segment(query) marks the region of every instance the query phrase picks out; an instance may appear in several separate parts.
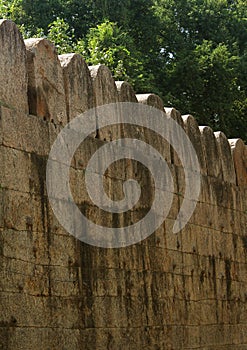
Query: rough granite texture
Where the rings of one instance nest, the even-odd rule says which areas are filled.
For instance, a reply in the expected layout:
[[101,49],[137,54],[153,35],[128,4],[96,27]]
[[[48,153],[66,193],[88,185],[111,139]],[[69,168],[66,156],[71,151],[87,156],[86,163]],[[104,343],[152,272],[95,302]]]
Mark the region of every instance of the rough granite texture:
[[[3,19],[0,24],[0,261],[0,350],[7,350],[162,350],[200,349],[207,350],[247,350],[247,147],[240,139],[228,140],[222,132],[215,133],[207,126],[199,127],[191,115],[182,116],[175,109],[165,108],[166,112],[184,128],[197,152],[201,168],[202,189],[196,209],[187,226],[177,235],[172,234],[172,228],[183,199],[185,186],[182,167],[179,158],[170,145],[150,131],[134,127],[103,129],[87,138],[86,142],[77,150],[71,165],[70,180],[75,201],[84,213],[97,223],[104,223],[110,226],[126,225],[146,215],[151,200],[154,185],[148,170],[138,163],[126,160],[112,165],[105,175],[105,189],[114,200],[123,197],[122,185],[125,178],[135,178],[141,183],[143,194],[136,209],[123,214],[104,214],[93,205],[85,190],[84,171],[88,160],[97,148],[120,135],[142,138],[155,147],[165,157],[174,176],[175,190],[172,208],[163,225],[147,239],[137,244],[122,249],[103,249],[84,244],[65,232],[54,216],[47,199],[45,174],[47,157],[52,144],[65,123],[89,108],[111,102],[128,101],[148,104],[162,110],[163,104],[160,98],[152,94],[136,95],[128,83],[114,81],[108,68],[104,66],[88,67],[80,56],[74,54],[58,56],[53,45],[45,39],[28,39],[25,43],[14,23]],[[96,126],[99,116],[95,115]]]

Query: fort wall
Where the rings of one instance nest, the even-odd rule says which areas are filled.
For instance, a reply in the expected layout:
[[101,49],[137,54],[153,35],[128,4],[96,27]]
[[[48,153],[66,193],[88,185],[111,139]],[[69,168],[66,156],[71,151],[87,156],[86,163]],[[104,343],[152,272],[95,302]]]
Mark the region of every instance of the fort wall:
[[[15,24],[4,19],[0,23],[0,313],[0,350],[74,350],[167,349],[240,350],[247,349],[247,147],[241,139],[228,140],[222,132],[214,132],[208,126],[199,126],[192,115],[181,115],[175,108],[166,108],[159,97],[150,93],[138,95],[127,82],[115,82],[108,68],[103,65],[88,67],[82,57],[76,54],[57,55],[54,45],[45,39],[29,39],[24,42]],[[124,248],[108,249],[87,245],[66,232],[53,214],[46,191],[46,163],[52,145],[62,128],[77,115],[97,106],[117,102],[143,103],[164,111],[184,129],[196,151],[200,165],[201,191],[194,213],[185,227],[176,235],[171,231],[184,198],[186,184],[180,159],[170,144],[150,130],[128,125],[97,129],[99,115],[95,115],[95,130],[76,151],[70,168],[70,183],[75,202],[84,214],[98,224],[116,227],[132,224],[145,216],[154,192],[154,184],[148,170],[138,162],[125,160],[113,164],[104,175],[106,191],[111,198],[118,200],[123,197],[123,181],[133,177],[141,184],[142,194],[139,203],[134,209],[122,214],[107,213],[96,207],[87,194],[84,178],[87,162],[99,147],[119,137],[139,138],[156,148],[166,160],[172,173],[175,186],[172,207],[164,223],[150,236],[141,242]]]

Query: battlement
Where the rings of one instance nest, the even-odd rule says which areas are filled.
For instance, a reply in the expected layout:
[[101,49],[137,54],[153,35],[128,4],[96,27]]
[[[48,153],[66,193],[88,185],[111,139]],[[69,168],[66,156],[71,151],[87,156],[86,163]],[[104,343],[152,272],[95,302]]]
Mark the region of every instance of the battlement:
[[[246,349],[247,342],[247,147],[241,139],[229,139],[221,132],[214,132],[209,126],[199,126],[193,116],[180,114],[175,108],[165,107],[161,98],[152,93],[136,94],[129,83],[114,80],[109,69],[105,65],[89,66],[79,54],[58,55],[53,44],[45,39],[29,39],[24,41],[16,25],[8,20],[0,20],[0,244],[0,350],[97,349],[165,349],[169,350],[192,349]],[[196,152],[200,167],[201,190],[194,212],[186,226],[176,236],[171,231],[186,195],[185,172],[178,153],[171,144],[145,127],[124,124],[98,129],[100,115],[95,114],[95,129],[75,153],[70,168],[70,185],[74,200],[82,212],[97,224],[109,227],[131,225],[146,215],[153,199],[155,188],[152,177],[144,166],[135,161],[125,160],[114,163],[103,175],[106,192],[114,201],[124,198],[123,185],[126,179],[133,178],[141,184],[142,194],[138,203],[132,210],[120,214],[104,212],[93,203],[85,188],[85,168],[94,152],[111,141],[124,137],[143,140],[154,147],[168,163],[174,182],[172,206],[164,222],[151,236],[136,244],[116,249],[106,249],[85,244],[69,234],[56,219],[49,202],[46,186],[46,164],[52,145],[65,125],[79,115],[95,107],[117,102],[130,102],[154,107],[177,122],[188,137]]]

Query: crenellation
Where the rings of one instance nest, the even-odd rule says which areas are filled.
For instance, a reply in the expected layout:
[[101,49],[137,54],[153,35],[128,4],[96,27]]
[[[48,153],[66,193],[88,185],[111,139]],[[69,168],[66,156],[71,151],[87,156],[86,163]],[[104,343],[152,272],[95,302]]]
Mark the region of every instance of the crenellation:
[[0,63],[1,61],[0,70],[1,83],[0,86],[0,104],[24,113],[28,113],[27,82],[26,59],[26,51],[23,39],[20,32],[15,24],[9,20],[4,19],[0,21]]
[[206,157],[204,149],[202,145],[202,141],[201,134],[198,124],[194,117],[190,115],[183,115],[182,118],[184,122],[184,127],[187,134],[193,146],[196,151],[198,159],[200,166],[201,173],[204,175],[207,175],[206,161]]
[[217,144],[215,135],[213,131],[210,127],[206,126],[199,126],[200,132],[201,132],[202,144],[204,151],[206,163],[207,172],[208,176],[209,176],[221,179],[223,178],[221,160],[218,147]]
[[93,85],[89,69],[84,59],[78,54],[64,54],[58,56],[63,70],[65,92],[66,98],[66,102],[68,123],[72,119],[95,106],[95,96],[93,90]]
[[[208,126],[199,126],[194,117],[188,114],[183,116],[175,108],[165,107],[162,100],[155,94],[136,94],[128,82],[114,81],[110,70],[104,65],[88,66],[80,55],[72,53],[58,56],[54,45],[45,39],[29,39],[24,42],[16,25],[9,20],[0,20],[0,260],[0,350],[47,350],[54,349],[121,350],[148,349],[177,350],[184,349],[217,350],[221,349],[242,350],[247,347],[247,230],[247,147],[241,139],[229,139],[221,132],[214,132]],[[65,124],[93,107],[116,102],[133,102],[139,110],[145,104],[155,108],[161,117],[173,119],[180,127],[170,136],[170,143],[146,127],[124,124],[124,115],[119,104],[115,107],[122,124],[97,130],[101,116],[95,113],[95,129],[77,149],[70,165],[70,191],[81,212],[97,224],[109,227],[122,227],[132,225],[145,217],[153,202],[155,186],[152,175],[146,167],[136,161],[126,159],[113,163],[102,176],[105,193],[113,200],[124,199],[123,183],[129,179],[137,180],[142,190],[140,199],[131,210],[118,214],[104,211],[95,205],[86,190],[85,174],[89,160],[99,148],[116,139],[127,137],[144,141],[154,147],[167,162],[174,184],[172,205],[166,219],[154,233],[140,242],[123,248],[106,249],[84,243],[67,232],[58,221],[53,212],[46,188],[46,164],[51,147]],[[180,147],[175,148],[184,130],[196,151],[200,167],[201,190],[194,212],[184,228],[176,234],[172,233],[174,225],[184,200],[190,205],[194,200],[192,193],[186,193],[185,169],[191,177],[194,171],[190,167],[191,155]],[[54,181],[53,189],[59,189],[56,199],[58,208],[65,204],[68,213],[72,209],[58,180]],[[181,163],[180,154],[184,155],[185,165]],[[158,189],[159,195],[165,191],[162,186]],[[156,164],[161,160],[149,159]],[[193,183],[189,187],[193,193]],[[159,177],[164,175],[157,171]]]
[[163,111],[164,107],[164,104],[162,100],[158,95],[152,93],[148,93],[146,94],[137,94],[136,97],[139,103],[147,104],[148,105],[154,107]]
[[[115,103],[119,102],[119,98],[118,94],[117,87],[110,71],[109,68],[104,65],[97,65],[95,66],[89,66],[89,69],[93,83],[94,95],[96,103],[96,106],[101,106],[105,104]],[[116,126],[114,127],[105,127],[100,129],[102,130],[97,130],[96,133],[97,138],[106,141],[112,140],[116,137],[121,136],[121,126]],[[96,115],[96,128],[98,128],[98,119],[101,116]],[[121,118],[121,113],[119,117]]]
[[[180,135],[181,131],[185,129],[184,123],[180,112],[174,108],[172,108],[164,107],[164,110],[168,118],[172,118],[179,126],[177,130],[173,128],[172,127],[171,134],[171,146],[174,145],[178,145],[177,139],[178,141],[179,139],[181,143],[182,141]],[[173,147],[170,148],[171,156],[171,163],[172,163],[179,167],[181,166],[181,161],[179,156],[176,151]],[[179,150],[182,154],[184,152],[182,143]],[[186,163],[185,166],[186,168]]]
[[230,146],[227,137],[221,132],[216,132],[214,133],[216,138],[218,147],[219,155],[222,164],[223,180],[226,182],[230,182],[228,183],[236,184],[236,174],[235,172],[233,159]]
[[63,126],[67,123],[65,91],[62,68],[54,45],[46,39],[26,39],[25,42],[27,53],[28,86],[29,113]]
[[235,168],[237,185],[240,186],[246,187],[247,185],[247,148],[243,141],[240,139],[230,139],[229,141],[231,148]]
[[103,65],[98,65],[96,66],[89,66],[89,70],[92,78],[95,98],[96,102],[96,106],[100,106],[106,104],[119,102],[118,96],[118,93],[116,85],[109,68]]
[[138,101],[136,95],[132,86],[128,82],[122,81],[115,81],[116,85],[119,96],[119,102],[127,102],[138,103]]

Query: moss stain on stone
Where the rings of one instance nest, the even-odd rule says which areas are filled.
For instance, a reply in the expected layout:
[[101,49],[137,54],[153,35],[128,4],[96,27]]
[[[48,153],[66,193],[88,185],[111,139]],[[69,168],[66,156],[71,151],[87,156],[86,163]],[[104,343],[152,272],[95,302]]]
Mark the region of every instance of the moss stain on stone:
[[225,259],[225,271],[226,281],[226,285],[227,299],[230,300],[231,298],[231,287],[232,283],[231,274],[231,261],[229,259]]

